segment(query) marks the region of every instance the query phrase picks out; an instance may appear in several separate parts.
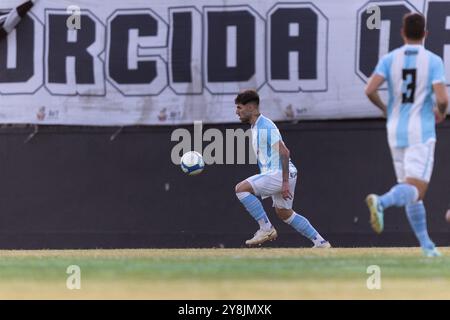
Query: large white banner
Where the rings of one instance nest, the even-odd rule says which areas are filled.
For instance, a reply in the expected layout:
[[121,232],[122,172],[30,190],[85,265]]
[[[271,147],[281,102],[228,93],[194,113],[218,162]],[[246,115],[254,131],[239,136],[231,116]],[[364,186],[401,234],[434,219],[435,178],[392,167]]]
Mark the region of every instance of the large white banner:
[[[9,35],[0,41],[0,123],[70,124],[77,125],[126,125],[143,124],[162,125],[188,123],[198,119],[208,123],[237,122],[234,101],[236,94],[244,88],[256,88],[261,93],[261,111],[274,120],[290,120],[376,117],[381,114],[366,100],[364,87],[380,56],[402,44],[400,33],[402,16],[409,11],[423,12],[428,20],[429,36],[425,46],[450,62],[450,1],[413,0],[409,1],[325,0],[300,1],[246,0],[126,0],[90,1],[36,0],[36,4]],[[0,11],[7,12],[21,4],[25,0],[1,0]],[[450,79],[448,66],[446,79]]]

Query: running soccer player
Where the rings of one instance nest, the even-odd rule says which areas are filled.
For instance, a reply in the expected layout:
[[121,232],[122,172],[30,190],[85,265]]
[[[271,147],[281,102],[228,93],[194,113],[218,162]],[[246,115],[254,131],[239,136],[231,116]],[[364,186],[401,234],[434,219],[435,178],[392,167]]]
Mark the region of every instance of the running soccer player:
[[[441,255],[427,233],[426,212],[423,201],[432,174],[436,139],[435,124],[443,121],[446,116],[448,101],[443,61],[440,57],[425,49],[423,45],[423,41],[426,35],[425,26],[425,19],[421,14],[411,13],[403,17],[402,35],[405,45],[385,55],[379,62],[365,90],[366,94],[372,103],[380,109],[387,118],[387,135],[398,183],[388,192],[380,196],[373,194],[367,195],[366,202],[369,208],[371,225],[375,232],[382,233],[384,225],[384,210],[392,206],[405,207],[409,222],[420,244],[425,256],[431,257]],[[387,107],[379,96],[377,90],[386,79],[389,93],[389,101]]]
[[271,223],[257,195],[263,198],[272,197],[277,216],[290,225],[298,232],[312,241],[315,248],[328,248],[332,245],[321,236],[305,217],[293,211],[292,207],[297,176],[297,170],[290,160],[290,153],[282,140],[279,130],[271,120],[261,114],[259,110],[259,94],[253,90],[245,90],[237,95],[235,101],[237,114],[241,122],[251,124],[252,136],[252,143],[261,173],[248,178],[236,185],[235,190],[237,197],[251,215],[258,223],[260,228],[253,237],[245,242],[248,245],[258,245],[277,238],[277,232]]

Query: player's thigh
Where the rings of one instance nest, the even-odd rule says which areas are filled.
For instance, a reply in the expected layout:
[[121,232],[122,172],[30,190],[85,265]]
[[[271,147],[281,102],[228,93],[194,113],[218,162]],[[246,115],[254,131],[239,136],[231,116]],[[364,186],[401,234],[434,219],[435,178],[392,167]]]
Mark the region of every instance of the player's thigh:
[[434,164],[434,160],[435,140],[430,140],[422,144],[418,144],[408,147],[405,152],[404,169],[405,167],[405,178],[410,178],[424,182],[428,184],[430,180],[432,173]]
[[391,147],[390,149],[393,162],[394,169],[396,176],[398,182],[400,183],[405,182],[405,177],[406,179],[405,172],[404,162],[405,158],[405,148],[397,148]]
[[[273,208],[274,207],[278,209],[288,210],[292,209],[294,199],[295,195],[295,189],[297,180],[297,176],[295,175],[289,179],[289,188],[292,195],[293,196],[289,199],[284,199],[282,196],[281,192],[275,193],[277,194],[272,195],[273,204]],[[278,213],[277,211],[278,217],[282,218]]]
[[255,175],[246,179],[247,182],[251,185],[253,190],[254,190],[254,194],[263,197],[268,197],[280,192],[281,191],[282,179],[281,174],[276,173],[272,173],[264,173]]

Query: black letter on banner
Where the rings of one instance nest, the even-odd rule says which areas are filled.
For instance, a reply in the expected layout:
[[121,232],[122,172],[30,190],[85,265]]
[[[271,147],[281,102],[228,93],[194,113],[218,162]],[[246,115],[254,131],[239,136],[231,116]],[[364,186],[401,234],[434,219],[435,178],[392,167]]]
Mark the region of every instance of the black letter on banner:
[[[8,48],[8,38],[3,38],[0,42],[0,83],[10,83],[27,82],[34,75],[34,54],[35,46],[34,42],[35,32],[35,24],[32,18],[25,16],[15,29],[11,32],[16,34],[16,41],[13,43],[9,43],[15,48]],[[16,53],[14,57],[8,57],[8,49],[10,54]],[[13,36],[13,34],[9,34],[9,38]],[[8,58],[10,62],[10,66],[8,66]],[[11,60],[13,65],[11,67]]]
[[108,22],[110,33],[108,37],[108,74],[113,83],[123,95],[157,95],[164,89],[167,84],[167,72],[166,63],[153,51],[155,47],[167,47],[167,24],[161,20],[149,10],[117,10],[113,15],[108,18]]
[[43,72],[42,64],[43,56],[44,29],[43,24],[29,12],[8,35],[7,38],[3,38],[0,42],[0,94],[31,94],[35,92],[42,86]]
[[427,19],[427,27],[429,34],[425,41],[426,47],[431,51],[443,58],[444,58],[444,46],[450,44],[450,30],[446,28],[446,21],[448,17],[450,17],[450,2],[431,2],[428,4]]
[[89,16],[81,15],[81,24],[82,28],[76,31],[76,41],[68,41],[68,29],[65,23],[70,15],[58,15],[50,14],[48,17],[48,27],[49,31],[48,46],[48,82],[53,83],[66,84],[68,72],[66,61],[68,57],[75,57],[75,76],[77,84],[94,84],[94,62],[91,54],[87,50],[95,41],[95,22]]
[[155,61],[139,61],[137,69],[129,69],[128,64],[128,55],[129,33],[130,28],[139,30],[139,36],[155,36],[157,33],[157,21],[149,15],[142,15],[138,15],[118,16],[111,21],[111,47],[109,57],[109,68],[111,77],[120,84],[150,83],[156,78],[157,74]]
[[175,12],[173,15],[173,32],[171,54],[171,62],[173,66],[172,73],[173,82],[192,82],[192,71],[190,66],[192,46],[192,12]]
[[218,7],[204,7],[204,18],[206,29],[206,43],[204,47],[204,54],[207,58],[204,62],[204,70],[206,74],[205,88],[213,94],[234,94],[242,88],[249,87],[259,89],[265,82],[265,25],[264,20],[251,6],[242,6]]
[[[208,12],[208,51],[207,66],[208,82],[239,82],[248,80],[255,74],[255,18],[249,11],[231,11],[229,12]],[[227,61],[227,48],[230,44],[230,41],[235,41],[236,45],[235,58],[234,62]],[[234,27],[236,39],[227,39],[228,27]]]
[[[289,66],[289,52],[298,52],[298,79],[317,79],[317,46],[318,24],[318,17],[316,13],[309,8],[280,8],[273,13],[271,19],[271,79],[276,80],[289,80],[289,71],[292,66]],[[289,26],[294,23],[299,26],[299,33],[294,36],[289,34]]]
[[198,94],[202,93],[202,62],[201,58],[202,38],[202,20],[201,13],[191,6],[184,8],[169,8],[169,15],[171,20],[170,49],[169,47],[170,86],[177,94]]
[[70,17],[65,10],[55,10],[51,9],[46,11],[46,31],[47,41],[46,56],[47,64],[46,87],[52,94],[71,95],[105,95],[105,87],[103,71],[103,63],[98,56],[104,49],[103,41],[104,37],[104,29],[102,24],[90,11],[82,10],[80,15],[81,29],[71,29],[67,28],[67,19]]
[[268,19],[267,49],[269,53],[268,58],[269,84],[272,89],[277,92],[322,91],[327,90],[327,57],[328,23],[327,18],[311,3],[278,3],[267,13]]
[[380,7],[381,15],[381,21],[390,21],[389,38],[389,45],[387,50],[390,51],[402,45],[403,41],[400,34],[400,30],[402,26],[402,18],[407,12],[416,11],[412,6],[407,6],[407,3],[403,4],[391,4],[384,2],[370,2],[363,7],[359,12],[359,27],[360,31],[359,48],[359,58],[358,71],[365,82],[369,76],[370,77],[376,66],[381,55],[388,52],[380,53],[380,30],[375,28],[370,30],[367,26],[367,21],[373,13],[367,13],[366,9],[375,5]]

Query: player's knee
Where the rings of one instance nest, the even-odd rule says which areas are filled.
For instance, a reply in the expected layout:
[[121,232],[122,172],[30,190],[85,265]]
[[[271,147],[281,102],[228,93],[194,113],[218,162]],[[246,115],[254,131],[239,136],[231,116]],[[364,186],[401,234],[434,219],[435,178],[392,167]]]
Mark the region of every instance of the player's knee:
[[235,192],[237,193],[241,193],[246,192],[251,193],[253,194],[254,192],[252,186],[245,180],[239,183],[235,186]]
[[424,200],[427,190],[427,185],[422,185],[419,187],[416,186],[416,187],[418,190],[418,201],[420,201]]
[[425,193],[426,192],[422,191],[419,190],[417,201],[418,202],[424,200],[425,194]]
[[285,221],[289,219],[292,215],[293,214],[293,210],[292,209],[288,209],[278,208],[275,207],[275,211],[277,215],[281,220]]
[[427,190],[427,184],[426,182],[418,181],[410,179],[407,179],[407,184],[411,185],[411,186],[415,187],[417,193],[416,202],[424,200],[425,195]]
[[245,184],[242,182],[238,183],[235,187],[235,193],[238,194],[244,193],[248,193],[248,190],[245,190],[248,188],[245,188]]
[[246,189],[243,182],[240,183],[239,183],[235,186],[235,190],[236,196],[242,203],[243,199],[247,198],[250,194]]

